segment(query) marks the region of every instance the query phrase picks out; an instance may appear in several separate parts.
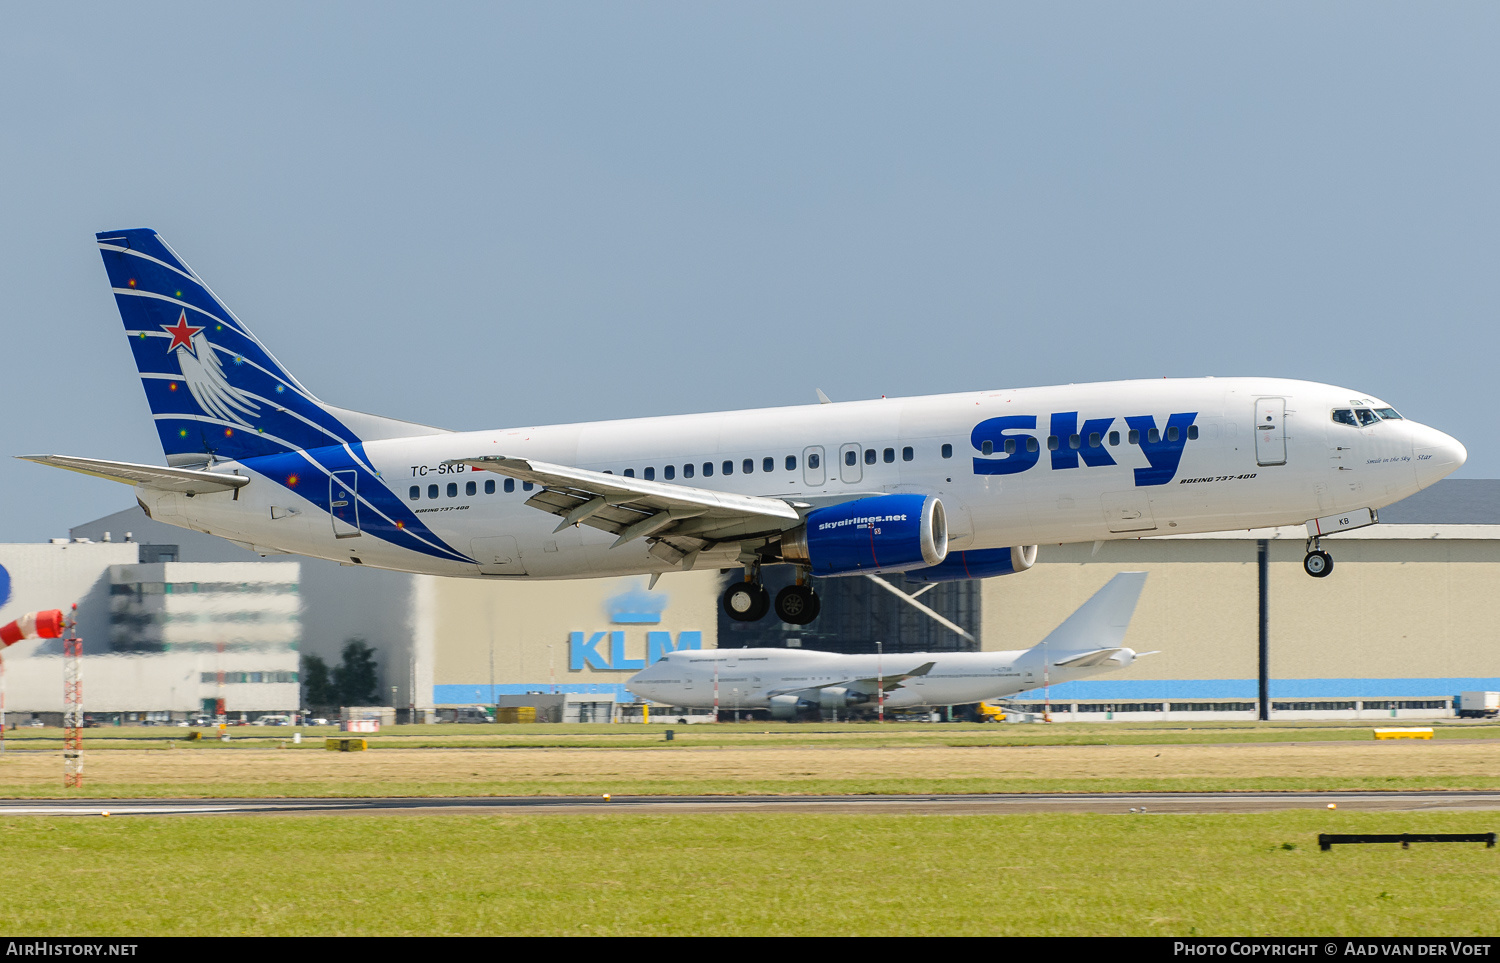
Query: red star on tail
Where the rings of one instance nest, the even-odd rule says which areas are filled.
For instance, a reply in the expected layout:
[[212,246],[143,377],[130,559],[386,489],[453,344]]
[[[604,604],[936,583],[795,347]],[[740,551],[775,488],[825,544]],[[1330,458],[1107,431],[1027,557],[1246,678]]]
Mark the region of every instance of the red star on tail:
[[203,330],[203,327],[194,327],[187,324],[184,310],[175,326],[160,325],[164,330],[172,335],[172,341],[168,348],[169,353],[180,346],[193,351],[191,340],[194,335]]

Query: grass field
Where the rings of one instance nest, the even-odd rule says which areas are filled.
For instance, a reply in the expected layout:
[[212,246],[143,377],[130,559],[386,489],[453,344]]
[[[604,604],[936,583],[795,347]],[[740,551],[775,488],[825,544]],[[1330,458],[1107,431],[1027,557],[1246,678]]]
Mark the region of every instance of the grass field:
[[[1375,743],[1366,729],[1332,727],[1211,729],[1206,732],[1095,726],[1079,731],[993,725],[961,742],[938,726],[901,727],[917,732],[883,731],[878,727],[757,726],[680,727],[673,743],[662,742],[663,732],[597,732],[645,727],[543,727],[549,745],[493,744],[494,739],[536,739],[536,735],[452,732],[445,748],[428,748],[434,734],[381,733],[362,754],[327,752],[318,737],[279,749],[282,737],[234,738],[229,742],[142,741],[141,735],[163,730],[90,730],[85,739],[85,785],[83,791],[62,789],[61,743],[13,738],[0,762],[0,797],[31,798],[66,796],[125,797],[428,795],[930,793],[1045,791],[1169,791],[1500,788],[1500,739],[1476,737],[1500,727],[1453,727],[1463,738]],[[1285,732],[1318,733],[1323,739],[1282,740]],[[1018,744],[1017,735],[1033,733],[1053,743]],[[1197,743],[1178,741],[1197,734],[1209,740]],[[603,739],[621,740],[605,749],[597,744]]]
[[1299,812],[1260,815],[982,816],[605,815],[361,816],[14,819],[0,824],[0,846],[14,867],[45,867],[46,881],[0,904],[0,929],[32,935],[402,935],[406,934],[773,935],[1494,935],[1500,928],[1500,854],[1477,844],[1379,845],[1317,850],[1317,832],[1470,832],[1494,829],[1490,814]]

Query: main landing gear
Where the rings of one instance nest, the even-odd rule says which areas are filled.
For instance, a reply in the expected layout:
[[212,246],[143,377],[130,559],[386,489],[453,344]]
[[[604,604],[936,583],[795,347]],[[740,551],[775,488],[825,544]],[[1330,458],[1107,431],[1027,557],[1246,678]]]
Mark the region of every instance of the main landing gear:
[[741,581],[730,586],[723,595],[722,604],[727,615],[733,620],[745,622],[754,622],[764,617],[771,605],[770,595],[762,585],[749,581]]
[[[749,622],[758,621],[770,611],[773,605],[770,594],[760,582],[758,567],[746,571],[746,579],[730,586],[723,595],[722,602],[725,613],[734,621]],[[784,622],[795,625],[807,625],[816,619],[822,605],[817,595],[802,576],[797,582],[778,591],[774,601],[775,614]]]
[[1305,572],[1312,577],[1321,578],[1328,576],[1333,570],[1334,563],[1329,553],[1321,550],[1319,538],[1308,539],[1307,550],[1303,563]]
[[821,601],[810,585],[799,583],[787,586],[778,593],[774,603],[777,616],[784,622],[795,625],[807,625],[816,619],[820,611]]

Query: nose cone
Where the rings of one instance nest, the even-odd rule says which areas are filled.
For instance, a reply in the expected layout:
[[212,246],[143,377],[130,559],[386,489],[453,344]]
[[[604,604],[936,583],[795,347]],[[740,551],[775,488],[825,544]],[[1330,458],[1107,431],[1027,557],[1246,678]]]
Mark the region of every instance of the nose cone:
[[1420,487],[1425,488],[1451,474],[1463,465],[1467,458],[1467,450],[1457,439],[1430,427],[1414,424],[1413,444],[1416,473]]

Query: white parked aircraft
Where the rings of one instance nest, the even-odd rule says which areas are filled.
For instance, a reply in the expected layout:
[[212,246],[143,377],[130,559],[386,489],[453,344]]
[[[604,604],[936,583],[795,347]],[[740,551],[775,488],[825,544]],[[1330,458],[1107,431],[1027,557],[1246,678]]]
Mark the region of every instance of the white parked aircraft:
[[1145,572],[1126,572],[1118,574],[1040,643],[1032,648],[1012,651],[851,655],[782,648],[691,650],[673,652],[630,678],[627,689],[654,702],[679,707],[718,707],[722,709],[769,709],[773,717],[787,719],[857,706],[871,707],[881,700],[887,708],[972,704],[1126,667],[1140,656],[1121,645],[1146,578]]
[[1159,380],[984,391],[935,396],[458,433],[342,409],[320,401],[298,382],[152,230],[100,233],[98,242],[169,467],[53,455],[23,457],[133,485],[140,504],[154,519],[228,538],[261,554],[292,553],[402,571],[469,577],[558,579],[742,567],[746,576],[723,597],[727,614],[745,622],[763,617],[773,604],[759,577],[763,564],[794,564],[800,577],[773,602],[779,618],[800,625],[815,619],[819,605],[809,578],[893,572],[928,581],[998,576],[1028,569],[1040,545],[1309,523],[1307,571],[1319,577],[1332,569],[1321,535],[1376,522],[1375,510],[1440,480],[1465,462],[1465,447],[1437,430],[1402,419],[1391,406],[1364,393],[1321,384],[1265,378]]

